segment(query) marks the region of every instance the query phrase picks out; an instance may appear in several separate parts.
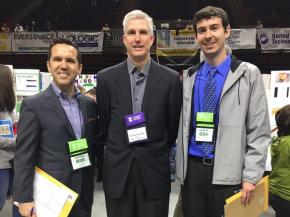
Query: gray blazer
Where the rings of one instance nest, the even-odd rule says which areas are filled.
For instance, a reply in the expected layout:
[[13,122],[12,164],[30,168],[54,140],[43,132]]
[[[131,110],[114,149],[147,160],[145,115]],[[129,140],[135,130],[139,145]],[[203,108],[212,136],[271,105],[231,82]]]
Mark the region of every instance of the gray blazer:
[[[267,148],[271,141],[270,134],[270,127],[267,102],[263,81],[259,69],[255,66],[249,63],[240,61],[232,56],[232,62],[231,69],[226,79],[221,95],[219,109],[219,120],[214,163],[213,184],[230,185],[240,184],[242,180],[252,183],[258,182],[263,175],[267,152]],[[183,184],[187,171],[188,145],[192,129],[191,124],[192,97],[193,89],[196,73],[202,63],[184,72],[183,79],[183,105],[177,142],[176,164],[177,176],[178,180]]]

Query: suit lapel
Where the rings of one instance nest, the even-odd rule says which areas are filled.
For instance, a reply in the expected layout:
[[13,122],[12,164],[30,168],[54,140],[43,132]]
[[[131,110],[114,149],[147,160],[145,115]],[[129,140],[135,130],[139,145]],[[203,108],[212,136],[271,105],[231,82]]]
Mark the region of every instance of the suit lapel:
[[65,124],[66,128],[71,136],[74,138],[75,138],[75,135],[71,125],[63,108],[59,100],[54,92],[54,91],[51,85],[50,85],[47,90],[47,94],[46,95],[48,106],[53,108],[53,110],[56,114],[60,120],[61,122]]
[[115,82],[117,83],[115,92],[118,97],[121,107],[123,114],[130,114],[133,112],[132,107],[131,85],[129,74],[126,61],[125,61],[117,68],[121,70],[119,72],[115,73]]
[[142,105],[142,109],[141,110],[146,112],[147,111],[154,107],[154,101],[158,99],[159,93],[158,89],[161,84],[162,77],[158,71],[158,64],[154,61],[152,59],[151,63],[145,88]]

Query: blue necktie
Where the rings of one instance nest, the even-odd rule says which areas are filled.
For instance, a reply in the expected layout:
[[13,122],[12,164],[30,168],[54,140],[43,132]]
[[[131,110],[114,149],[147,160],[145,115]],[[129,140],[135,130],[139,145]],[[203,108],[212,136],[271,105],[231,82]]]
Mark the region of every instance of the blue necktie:
[[[216,80],[215,76],[216,72],[216,69],[211,69],[208,75],[206,84],[205,85],[203,96],[204,100],[203,109],[204,112],[211,112],[215,113],[215,109],[217,104],[216,99]],[[214,150],[214,143],[202,143],[201,146],[201,148],[204,154],[206,155],[211,154]]]

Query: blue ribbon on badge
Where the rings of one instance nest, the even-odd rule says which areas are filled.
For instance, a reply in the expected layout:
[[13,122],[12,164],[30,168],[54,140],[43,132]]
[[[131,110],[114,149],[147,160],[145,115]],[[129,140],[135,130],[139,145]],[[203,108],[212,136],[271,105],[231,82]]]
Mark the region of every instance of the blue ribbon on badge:
[[138,112],[140,113],[129,114],[131,115],[126,115],[125,118],[126,125],[127,127],[131,127],[142,124],[146,121],[145,120],[144,113],[142,112]]

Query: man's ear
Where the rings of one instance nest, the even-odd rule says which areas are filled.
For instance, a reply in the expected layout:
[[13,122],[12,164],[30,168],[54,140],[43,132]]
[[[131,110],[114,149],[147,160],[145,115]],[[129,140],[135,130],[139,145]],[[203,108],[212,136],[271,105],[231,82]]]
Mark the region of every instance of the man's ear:
[[50,71],[50,64],[48,59],[47,61],[47,67],[49,73]]
[[78,74],[80,75],[82,71],[83,67],[83,65],[81,64],[79,64],[79,70]]
[[230,25],[228,25],[225,30],[226,37],[227,39],[230,35],[231,29]]

